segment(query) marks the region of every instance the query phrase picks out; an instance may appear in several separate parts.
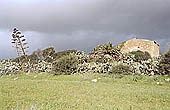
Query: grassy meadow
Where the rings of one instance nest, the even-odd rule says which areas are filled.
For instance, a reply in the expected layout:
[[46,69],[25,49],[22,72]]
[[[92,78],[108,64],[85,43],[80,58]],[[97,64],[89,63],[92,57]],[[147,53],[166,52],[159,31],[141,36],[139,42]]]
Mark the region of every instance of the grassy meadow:
[[170,76],[143,76],[121,75],[96,74],[92,74],[88,73],[86,74],[66,75],[58,75],[54,76],[53,74],[41,73],[38,74],[34,73],[27,74],[23,73],[25,74],[9,75],[0,76],[0,110],[170,110],[170,82],[164,80],[170,78]]

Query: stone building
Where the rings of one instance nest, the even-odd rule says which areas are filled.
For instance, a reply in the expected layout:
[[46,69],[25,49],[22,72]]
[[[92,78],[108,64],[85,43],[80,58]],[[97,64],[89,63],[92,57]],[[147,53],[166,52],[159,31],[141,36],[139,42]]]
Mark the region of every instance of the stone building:
[[145,51],[149,53],[151,56],[152,57],[158,57],[159,55],[159,44],[155,41],[143,39],[136,38],[132,38],[134,39],[131,39],[123,43],[123,45],[120,51],[123,53],[128,53],[133,51],[137,51],[139,50],[145,52]]

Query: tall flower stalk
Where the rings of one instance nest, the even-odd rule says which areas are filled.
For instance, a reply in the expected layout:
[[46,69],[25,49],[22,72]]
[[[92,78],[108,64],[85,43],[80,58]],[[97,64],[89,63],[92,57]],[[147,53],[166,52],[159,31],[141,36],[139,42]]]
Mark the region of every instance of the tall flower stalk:
[[[12,40],[11,38],[12,42],[10,42],[14,45],[12,46],[16,48],[16,50],[18,57],[24,56],[25,59],[28,64],[28,59],[26,54],[28,47],[29,49],[28,43],[27,43],[25,38],[23,34],[20,32],[22,31],[20,31],[16,28],[14,28],[12,34]],[[22,66],[22,62],[21,62],[19,57],[19,62]]]

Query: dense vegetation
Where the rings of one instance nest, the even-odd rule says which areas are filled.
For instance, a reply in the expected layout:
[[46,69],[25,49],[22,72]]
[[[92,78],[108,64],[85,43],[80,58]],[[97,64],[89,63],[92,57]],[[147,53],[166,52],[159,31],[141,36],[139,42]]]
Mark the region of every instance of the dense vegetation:
[[57,73],[64,74],[68,74],[75,73],[76,69],[77,69],[78,59],[74,54],[70,54],[68,55],[64,55],[64,56],[60,58],[55,61],[54,60],[53,66],[53,70],[51,70],[55,73],[53,74],[59,74]]
[[143,52],[139,50],[137,51],[135,51],[128,53],[131,54],[135,55],[135,59],[137,62],[146,61],[149,59],[152,59],[150,54],[147,52]]
[[76,50],[66,50],[58,52],[57,53],[53,47],[51,47],[47,48],[42,50],[42,51],[39,49],[35,51],[30,55],[23,56],[13,59],[4,60],[0,61],[0,74],[5,74],[23,72],[40,72],[59,73],[69,74],[74,73],[85,73],[89,72],[96,73],[112,73],[123,74],[154,75],[165,75],[170,74],[169,57],[170,50],[163,55],[158,58],[152,58],[148,52],[136,51],[131,52],[126,54],[121,53],[120,48],[121,46],[121,49],[124,43],[118,46],[114,46],[109,42],[102,45],[99,45],[95,48],[88,54],[86,54],[83,52]]
[[132,73],[131,67],[127,65],[119,64],[120,65],[113,66],[112,69],[111,73],[114,74],[127,74],[125,75],[129,74],[133,74]]
[[160,68],[159,67],[160,74],[161,72],[164,76],[166,74],[170,75],[170,48],[166,53],[162,55],[159,66]]

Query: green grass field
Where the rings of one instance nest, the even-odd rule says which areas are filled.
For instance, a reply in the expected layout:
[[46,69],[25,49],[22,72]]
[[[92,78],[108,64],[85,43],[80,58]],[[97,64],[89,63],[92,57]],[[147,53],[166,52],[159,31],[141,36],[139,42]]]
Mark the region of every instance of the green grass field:
[[[0,109],[3,110],[170,110],[170,82],[164,80],[167,78],[170,78],[170,76],[143,76],[121,75],[95,74],[91,74],[89,73],[85,74],[69,75],[59,75],[55,76],[51,74],[43,73],[36,74],[30,73],[32,74],[24,74],[12,75],[0,76]],[[92,82],[93,79],[97,79],[97,82]]]

